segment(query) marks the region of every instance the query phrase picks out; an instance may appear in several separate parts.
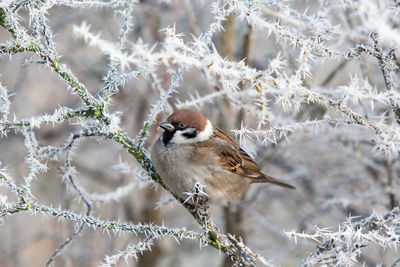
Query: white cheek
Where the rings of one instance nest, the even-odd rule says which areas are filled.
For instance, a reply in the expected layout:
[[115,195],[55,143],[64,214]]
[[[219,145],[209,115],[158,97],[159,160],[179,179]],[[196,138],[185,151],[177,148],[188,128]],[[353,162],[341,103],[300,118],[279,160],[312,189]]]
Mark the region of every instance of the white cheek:
[[201,132],[194,138],[188,138],[182,135],[186,132],[178,131],[176,131],[173,137],[170,142],[170,143],[181,144],[187,143],[185,144],[192,143],[201,142],[206,140],[210,138],[213,134],[213,127],[210,121],[208,119],[205,129]]
[[210,121],[208,119],[207,122],[205,129],[194,138],[192,140],[195,142],[199,142],[204,141],[208,139],[212,136],[214,132],[213,127]]

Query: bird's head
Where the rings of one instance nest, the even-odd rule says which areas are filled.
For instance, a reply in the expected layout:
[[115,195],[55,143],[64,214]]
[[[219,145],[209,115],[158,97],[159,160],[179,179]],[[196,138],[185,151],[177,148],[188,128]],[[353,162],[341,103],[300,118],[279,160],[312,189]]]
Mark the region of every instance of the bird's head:
[[175,112],[168,117],[167,121],[163,122],[159,125],[164,131],[162,138],[165,145],[170,144],[183,144],[194,143],[204,141],[210,138],[213,134],[213,127],[211,123],[205,116],[198,112],[193,110],[187,109],[182,109]]

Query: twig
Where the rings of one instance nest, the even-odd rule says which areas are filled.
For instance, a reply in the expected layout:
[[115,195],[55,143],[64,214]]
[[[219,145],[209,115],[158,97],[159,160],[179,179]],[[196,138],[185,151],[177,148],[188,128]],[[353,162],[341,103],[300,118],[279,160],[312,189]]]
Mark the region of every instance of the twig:
[[[387,91],[392,91],[394,87],[394,85],[390,75],[391,70],[388,69],[388,64],[390,60],[394,58],[394,54],[395,50],[394,48],[388,50],[385,56],[383,53],[379,41],[375,32],[371,32],[370,36],[374,43],[374,49],[376,53],[374,55],[375,57],[378,61],[384,80]],[[400,109],[399,105],[395,102],[394,102],[393,98],[389,96],[390,103],[396,120],[398,125],[400,125]]]
[[[66,147],[67,153],[66,152],[65,171],[69,181],[81,199],[85,204],[87,209],[86,216],[90,216],[92,208],[92,204],[88,197],[83,191],[76,183],[74,179],[72,174],[71,157],[71,152],[73,144],[76,140],[85,135],[74,134],[71,141]],[[61,245],[55,251],[46,263],[46,266],[51,266],[57,256],[77,237],[84,228],[86,224],[82,223],[81,224],[78,229]]]
[[351,262],[360,254],[360,250],[366,247],[371,243],[377,243],[384,247],[389,246],[397,246],[400,242],[396,234],[399,230],[398,221],[400,217],[400,208],[397,207],[384,214],[374,214],[357,222],[353,223],[350,218],[340,227],[338,232],[331,232],[324,229],[316,229],[316,234],[310,234],[289,232],[285,233],[290,237],[294,237],[296,242],[298,237],[315,240],[321,243],[303,262],[301,266],[312,266],[316,264],[338,264],[340,265]]

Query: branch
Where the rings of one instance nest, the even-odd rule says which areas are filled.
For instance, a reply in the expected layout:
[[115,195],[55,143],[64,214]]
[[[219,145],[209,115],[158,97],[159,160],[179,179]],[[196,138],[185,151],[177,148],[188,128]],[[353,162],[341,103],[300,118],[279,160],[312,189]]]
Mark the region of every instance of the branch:
[[[374,43],[374,49],[376,53],[374,53],[375,58],[377,59],[383,76],[386,88],[388,92],[392,91],[394,87],[394,84],[390,75],[391,71],[393,70],[389,69],[390,64],[390,60],[394,58],[395,49],[393,48],[389,49],[386,54],[387,55],[384,55],[378,39],[377,40],[377,35],[374,31],[370,35],[370,36]],[[389,94],[389,98],[392,109],[396,120],[398,125],[400,125],[400,109],[399,105],[395,102],[391,96]]]
[[10,16],[5,8],[0,8],[0,25],[8,31],[14,38],[15,44],[11,46],[6,46],[4,45],[0,47],[0,53],[6,53],[10,55],[14,54],[28,51],[33,52],[36,54],[48,64],[50,68],[54,70],[63,80],[65,80],[75,93],[77,93],[84,103],[89,106],[98,106],[100,105],[88,91],[83,84],[81,84],[66,65],[61,63],[60,59],[55,57],[49,53],[48,53],[40,46],[34,42],[30,42],[27,44],[22,45],[18,43],[20,37],[16,33],[22,34],[25,40],[30,40],[29,36],[25,32],[21,31],[17,31],[13,24],[9,22]]
[[[65,147],[67,151],[65,163],[65,171],[64,175],[68,177],[69,182],[70,182],[74,189],[78,194],[81,200],[85,203],[87,209],[86,216],[90,216],[92,208],[92,204],[88,197],[84,191],[75,181],[73,175],[73,168],[71,164],[71,153],[72,147],[74,143],[79,137],[83,137],[85,135],[73,135],[73,136],[69,144],[68,143]],[[84,228],[85,224],[82,222],[78,229],[61,245],[55,251],[46,263],[46,266],[51,266],[58,255],[70,244],[71,244],[74,239],[76,239],[81,232]]]
[[352,265],[361,254],[361,250],[374,243],[384,248],[389,247],[397,247],[400,243],[399,235],[400,229],[399,221],[400,217],[400,208],[397,207],[384,214],[373,214],[367,218],[363,219],[358,222],[352,222],[352,219],[350,218],[340,226],[338,232],[331,232],[325,229],[316,228],[316,232],[312,234],[290,232],[286,232],[287,236],[294,239],[296,243],[298,238],[310,239],[322,243],[303,261],[302,266],[313,266],[316,264],[333,265]]

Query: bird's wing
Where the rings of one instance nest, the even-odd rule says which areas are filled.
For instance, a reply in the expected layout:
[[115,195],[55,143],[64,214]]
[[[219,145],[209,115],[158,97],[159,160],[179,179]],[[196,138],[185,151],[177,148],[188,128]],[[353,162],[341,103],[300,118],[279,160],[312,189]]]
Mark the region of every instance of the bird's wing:
[[216,145],[216,150],[219,155],[219,161],[222,167],[229,171],[233,173],[251,178],[261,178],[265,176],[260,172],[260,168],[248,154],[242,149],[238,145],[229,135],[219,128],[215,127],[215,132],[213,138]]
[[[226,170],[244,177],[250,178],[253,183],[270,183],[285,187],[291,189],[295,189],[295,187],[291,185],[269,176],[264,174],[260,170],[260,168],[248,154],[242,149],[239,146],[229,135],[219,128],[215,127],[214,134],[210,139],[204,142],[204,145],[208,147],[212,147],[216,152],[220,165]],[[212,144],[205,144],[208,142],[212,142]]]

